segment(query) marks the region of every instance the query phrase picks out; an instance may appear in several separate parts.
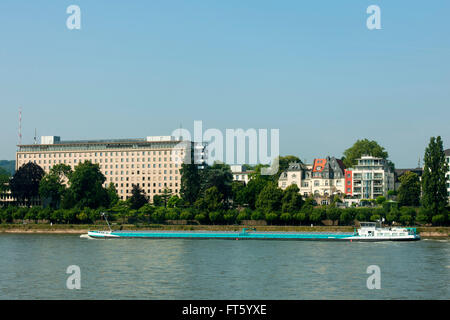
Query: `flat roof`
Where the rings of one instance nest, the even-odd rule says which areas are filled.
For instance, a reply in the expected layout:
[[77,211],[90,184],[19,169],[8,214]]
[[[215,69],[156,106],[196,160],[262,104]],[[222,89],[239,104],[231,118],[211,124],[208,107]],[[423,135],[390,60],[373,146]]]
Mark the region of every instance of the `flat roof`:
[[88,151],[108,149],[126,149],[130,148],[135,149],[141,149],[150,147],[165,148],[170,148],[181,143],[188,144],[193,142],[182,140],[152,141],[148,141],[145,139],[121,139],[99,140],[80,140],[55,142],[54,144],[36,144],[18,145],[18,152],[54,151],[66,151],[75,150],[79,151],[84,150]]

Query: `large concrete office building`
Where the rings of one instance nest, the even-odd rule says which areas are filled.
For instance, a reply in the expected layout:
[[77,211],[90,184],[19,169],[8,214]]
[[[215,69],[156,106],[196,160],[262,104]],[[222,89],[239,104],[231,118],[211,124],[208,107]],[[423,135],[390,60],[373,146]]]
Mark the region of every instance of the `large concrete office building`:
[[[43,168],[47,174],[54,165],[61,164],[69,165],[73,169],[79,164],[86,160],[99,165],[101,171],[106,178],[104,186],[114,183],[120,199],[125,200],[131,196],[132,185],[137,185],[143,189],[150,200],[156,195],[162,193],[167,187],[175,195],[180,193],[180,186],[181,178],[180,169],[185,156],[196,150],[194,142],[177,140],[174,136],[154,136],[138,139],[98,140],[86,141],[62,141],[58,136],[43,136],[40,144],[24,145],[19,145],[16,155],[16,170],[26,163],[33,162]],[[199,153],[203,155],[203,149]]]

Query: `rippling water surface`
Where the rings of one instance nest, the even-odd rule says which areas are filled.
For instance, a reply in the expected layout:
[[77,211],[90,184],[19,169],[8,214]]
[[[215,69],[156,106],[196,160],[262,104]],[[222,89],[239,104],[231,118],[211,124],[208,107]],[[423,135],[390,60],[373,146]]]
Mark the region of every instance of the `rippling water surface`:
[[[450,299],[450,242],[446,240],[423,240],[415,242],[382,242],[378,243],[338,242],[197,240],[155,240],[147,239],[95,240],[82,239],[75,235],[0,234],[0,299],[296,299]],[[79,265],[81,272],[81,290],[66,289],[66,268],[71,265]],[[378,265],[381,271],[381,290],[369,290],[365,284],[369,275],[366,271],[369,265]]]

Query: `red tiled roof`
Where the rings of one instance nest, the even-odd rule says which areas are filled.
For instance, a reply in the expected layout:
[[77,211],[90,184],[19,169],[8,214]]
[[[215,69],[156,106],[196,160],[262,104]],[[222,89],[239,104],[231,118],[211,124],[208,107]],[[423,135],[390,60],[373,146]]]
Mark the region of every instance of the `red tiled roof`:
[[[327,162],[326,159],[314,159],[313,170],[313,172],[322,172]],[[319,168],[320,166],[320,170]]]

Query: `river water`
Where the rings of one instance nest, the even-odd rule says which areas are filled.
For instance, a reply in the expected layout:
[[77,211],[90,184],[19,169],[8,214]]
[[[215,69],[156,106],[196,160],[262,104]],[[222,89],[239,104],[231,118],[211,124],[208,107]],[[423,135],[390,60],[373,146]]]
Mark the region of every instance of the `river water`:
[[[349,242],[194,240],[171,239],[161,240],[139,239],[101,240],[82,239],[76,235],[12,234],[0,234],[0,299],[239,299],[287,299],[291,300],[314,299],[450,299],[450,240],[424,240],[413,242],[387,242],[373,243]],[[80,267],[80,289],[68,289],[66,283],[71,274],[65,273],[71,264]],[[373,264],[380,268],[380,289],[368,289],[367,280],[372,274],[367,273],[367,268]]]

